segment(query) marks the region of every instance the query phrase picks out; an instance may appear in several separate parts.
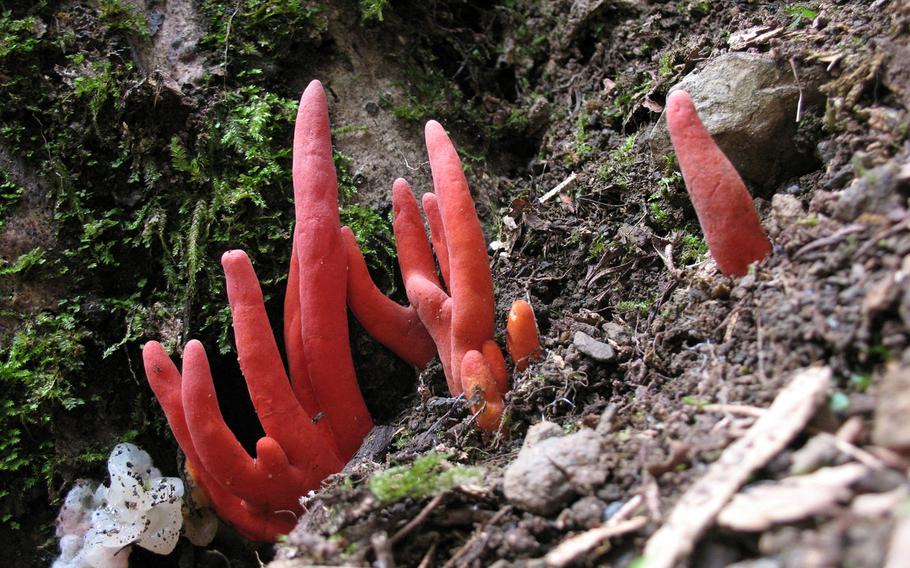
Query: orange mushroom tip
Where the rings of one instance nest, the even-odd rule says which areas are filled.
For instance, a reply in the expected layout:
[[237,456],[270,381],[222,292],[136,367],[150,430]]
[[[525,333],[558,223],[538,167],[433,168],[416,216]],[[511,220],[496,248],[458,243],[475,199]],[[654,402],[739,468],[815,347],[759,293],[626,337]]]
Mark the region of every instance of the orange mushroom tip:
[[519,299],[515,301],[512,305],[508,315],[506,330],[506,341],[507,349],[518,370],[523,371],[528,367],[529,363],[542,358],[542,351],[539,341],[539,333],[533,309],[527,301]]
[[743,181],[732,164],[713,140],[699,118],[692,100],[687,92],[681,90],[671,93],[667,100],[666,110],[667,122],[672,144],[676,152],[683,178],[711,254],[723,274],[730,276],[741,276],[747,273],[750,264],[764,259],[771,252],[771,246],[760,223],[753,201]]

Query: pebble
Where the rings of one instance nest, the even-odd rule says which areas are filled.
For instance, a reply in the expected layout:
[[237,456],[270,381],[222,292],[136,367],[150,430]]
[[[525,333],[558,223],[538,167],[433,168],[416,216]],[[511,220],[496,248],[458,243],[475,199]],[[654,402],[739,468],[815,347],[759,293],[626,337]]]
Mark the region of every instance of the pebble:
[[582,353],[592,359],[599,362],[608,362],[615,358],[615,353],[613,349],[609,344],[596,340],[589,335],[581,331],[576,331],[573,338],[573,345]]
[[[518,455],[505,471],[503,483],[503,491],[508,501],[519,508],[540,515],[549,515],[561,510],[574,495],[590,493],[606,481],[607,472],[599,460],[603,450],[603,438],[591,429],[583,429],[568,435],[541,439],[537,433],[529,445],[527,438]],[[540,430],[549,435],[556,431],[549,423],[541,423],[532,428]]]

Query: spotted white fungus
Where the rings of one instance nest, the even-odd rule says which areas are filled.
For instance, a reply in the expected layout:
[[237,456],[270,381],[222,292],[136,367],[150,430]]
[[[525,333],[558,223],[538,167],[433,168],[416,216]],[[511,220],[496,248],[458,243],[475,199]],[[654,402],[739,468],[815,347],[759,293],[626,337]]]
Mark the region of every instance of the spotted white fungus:
[[150,456],[135,445],[125,443],[116,445],[109,458],[110,485],[93,487],[92,483],[81,479],[68,494],[57,520],[57,535],[60,540],[61,553],[51,568],[127,568],[131,545],[137,545],[159,554],[168,554],[175,548],[183,522],[181,511],[184,486],[180,478],[163,478],[158,469],[153,467]]

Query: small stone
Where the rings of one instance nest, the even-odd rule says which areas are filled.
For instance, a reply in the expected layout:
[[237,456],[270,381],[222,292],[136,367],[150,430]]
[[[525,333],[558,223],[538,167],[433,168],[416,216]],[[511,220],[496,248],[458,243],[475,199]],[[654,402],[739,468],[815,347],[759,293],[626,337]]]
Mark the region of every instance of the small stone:
[[523,443],[522,450],[529,448],[549,438],[560,437],[564,435],[564,430],[557,424],[546,420],[530,426]]
[[817,435],[809,440],[803,447],[793,453],[791,460],[790,473],[796,475],[809,473],[818,469],[823,466],[833,463],[839,454],[834,438],[829,435]]
[[834,206],[834,213],[837,218],[845,222],[853,221],[863,213],[869,213],[885,215],[892,211],[903,208],[905,200],[898,191],[900,167],[892,161],[870,169],[862,175],[854,179],[850,186],[839,194],[838,200]]
[[[607,472],[599,460],[603,450],[603,438],[592,430],[584,429],[569,435],[544,439],[530,445],[525,443],[517,457],[506,469],[503,481],[503,490],[507,499],[516,506],[538,515],[550,515],[560,510],[574,495],[590,493],[605,482]],[[552,428],[547,427],[548,431],[553,432]]]
[[593,496],[585,496],[578,500],[560,514],[559,519],[564,526],[575,528],[590,529],[600,525],[604,520],[606,505],[603,501]]
[[580,352],[594,360],[600,362],[608,362],[615,358],[615,353],[612,347],[608,344],[596,340],[584,332],[578,331],[574,333],[573,344]]

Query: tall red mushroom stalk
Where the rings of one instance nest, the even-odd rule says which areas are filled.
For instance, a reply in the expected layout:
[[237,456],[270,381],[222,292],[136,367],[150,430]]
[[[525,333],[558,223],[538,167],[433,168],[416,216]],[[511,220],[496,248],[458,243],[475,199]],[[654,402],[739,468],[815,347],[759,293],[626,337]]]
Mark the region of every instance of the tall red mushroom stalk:
[[[372,428],[372,422],[358,387],[350,352],[347,316],[347,258],[343,249],[338,208],[337,178],[333,160],[327,101],[324,90],[318,81],[312,81],[301,98],[294,133],[292,170],[296,219],[293,240],[293,253],[299,273],[297,290],[292,289],[290,277],[287,293],[285,323],[299,321],[300,335],[294,331],[286,340],[286,348],[296,363],[291,368],[296,393],[311,388],[316,404],[324,413],[342,454],[349,457],[359,448],[363,438]],[[299,299],[296,304],[291,296],[296,294]]]
[[751,263],[764,259],[771,252],[771,246],[762,228],[751,197],[737,171],[710,136],[699,118],[691,98],[685,91],[676,91],[668,97],[666,108],[667,121],[672,143],[676,152],[685,183],[711,254],[723,274],[730,276],[740,276],[746,274]]

